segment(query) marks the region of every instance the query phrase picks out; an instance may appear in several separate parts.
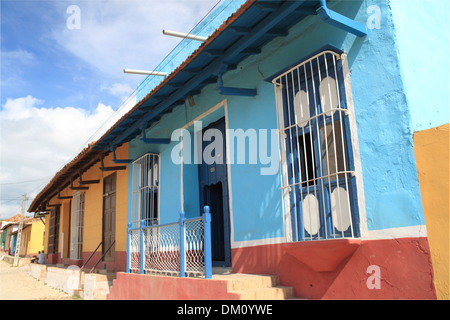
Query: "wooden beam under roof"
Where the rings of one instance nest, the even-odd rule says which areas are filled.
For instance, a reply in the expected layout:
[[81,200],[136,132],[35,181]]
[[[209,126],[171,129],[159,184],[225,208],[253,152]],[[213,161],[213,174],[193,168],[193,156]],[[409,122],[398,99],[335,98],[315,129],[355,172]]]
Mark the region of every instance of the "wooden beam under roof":
[[99,169],[102,171],[113,171],[120,170],[124,170],[128,167],[126,165],[118,166],[111,166],[105,167],[103,160],[103,156],[101,159],[101,165]]
[[73,190],[88,190],[89,188],[90,187],[78,186],[73,186],[73,180],[71,179],[70,185],[70,189]]

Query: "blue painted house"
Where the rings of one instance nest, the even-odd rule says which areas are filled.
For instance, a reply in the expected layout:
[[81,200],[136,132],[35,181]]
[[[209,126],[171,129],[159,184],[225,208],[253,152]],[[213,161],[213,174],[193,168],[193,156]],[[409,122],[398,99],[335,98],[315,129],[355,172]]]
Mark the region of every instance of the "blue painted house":
[[[170,266],[151,268],[154,259],[180,263],[167,243],[179,232],[180,212],[189,221],[198,221],[207,205],[210,209],[212,266],[229,267],[234,273],[277,274],[281,284],[293,287],[295,296],[316,299],[339,298],[436,299],[428,238],[414,154],[413,133],[448,123],[448,74],[435,72],[448,67],[448,34],[438,34],[448,19],[448,1],[400,1],[378,0],[344,1],[224,1],[211,18],[192,33],[208,37],[204,42],[184,40],[192,47],[165,59],[158,71],[169,72],[165,79],[149,76],[139,87],[136,106],[95,143],[93,149],[114,151],[121,144],[128,144],[128,159],[116,159],[129,167],[128,194],[128,277],[142,273],[169,272]],[[185,233],[198,238],[198,229],[185,227]],[[157,259],[151,246],[162,248],[163,253]],[[113,286],[111,298],[124,297]],[[173,297],[161,290],[158,297]],[[196,271],[187,261],[186,271]],[[117,281],[127,281],[127,274],[123,274]],[[198,253],[204,247],[188,250]],[[204,257],[192,260],[202,264]]]

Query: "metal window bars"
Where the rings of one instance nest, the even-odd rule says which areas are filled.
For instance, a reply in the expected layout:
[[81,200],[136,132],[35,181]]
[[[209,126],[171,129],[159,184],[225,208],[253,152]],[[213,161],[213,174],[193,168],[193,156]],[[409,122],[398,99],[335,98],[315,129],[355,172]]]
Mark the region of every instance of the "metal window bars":
[[145,225],[153,225],[158,223],[158,204],[159,182],[159,154],[147,153],[134,161],[132,164],[132,197],[131,220],[134,227],[138,226],[141,220],[145,220]]
[[204,277],[208,279],[212,277],[211,238],[210,224],[211,222],[211,215],[209,211],[209,207],[205,206],[205,213],[200,217],[185,219],[184,213],[181,213],[179,222],[160,225],[146,225],[145,220],[142,220],[139,227],[133,227],[131,222],[128,225],[128,243],[127,272],[168,275],[184,277],[187,275],[190,276]]
[[73,195],[71,225],[71,243],[70,258],[73,260],[82,260],[82,249],[83,229],[84,207],[85,192],[75,192]]
[[286,223],[286,234],[289,241],[315,240],[350,237],[356,236],[355,223],[356,216],[354,167],[348,119],[351,115],[347,107],[340,55],[332,51],[323,51],[276,77],[273,81],[276,96],[280,143],[282,193]]

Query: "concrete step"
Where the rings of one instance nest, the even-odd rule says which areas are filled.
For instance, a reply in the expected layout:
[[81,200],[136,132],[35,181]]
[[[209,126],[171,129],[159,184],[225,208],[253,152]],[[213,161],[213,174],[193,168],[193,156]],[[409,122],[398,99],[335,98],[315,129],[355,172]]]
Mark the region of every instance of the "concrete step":
[[100,268],[96,268],[92,271],[95,273],[103,274],[114,273],[114,271],[109,269]]
[[79,288],[81,289],[74,289],[73,291],[73,295],[80,298],[84,298],[84,295],[83,288]]
[[232,272],[232,268],[230,267],[212,267],[212,274],[231,274]]
[[229,292],[234,292],[240,294],[242,300],[276,300],[292,298],[293,296],[293,287],[283,286],[279,286],[279,279],[277,275],[263,275],[245,274],[230,273],[226,274],[219,274],[213,275],[213,279],[222,280],[226,280],[228,284],[227,288]]
[[107,280],[112,282],[116,277],[116,272],[112,271],[114,270],[104,269],[95,269],[94,268],[93,273],[103,275],[107,277]]
[[277,287],[259,288],[240,291],[242,301],[243,300],[281,300],[288,299],[293,297],[293,288],[285,286],[275,286]]
[[105,300],[110,291],[112,284],[113,286],[113,281],[116,277],[116,273],[110,272],[105,274],[101,273],[86,273],[84,277],[83,290],[83,298],[86,300]]
[[274,275],[261,275],[245,274],[232,273],[224,275],[213,275],[213,279],[227,280],[228,284],[228,291],[240,291],[252,289],[272,287],[278,285],[278,276]]

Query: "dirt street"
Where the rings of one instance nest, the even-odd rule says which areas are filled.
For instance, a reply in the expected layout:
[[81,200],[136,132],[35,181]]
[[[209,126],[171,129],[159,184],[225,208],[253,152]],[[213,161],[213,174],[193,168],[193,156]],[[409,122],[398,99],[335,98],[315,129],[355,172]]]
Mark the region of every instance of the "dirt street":
[[0,300],[72,300],[72,297],[68,295],[64,292],[46,285],[45,283],[37,280],[25,272],[22,267],[12,267],[12,265],[4,261],[0,261]]

